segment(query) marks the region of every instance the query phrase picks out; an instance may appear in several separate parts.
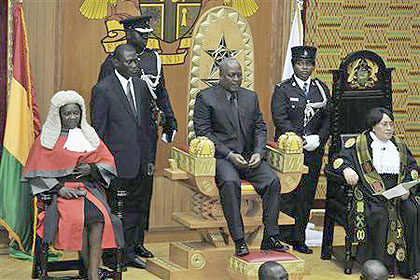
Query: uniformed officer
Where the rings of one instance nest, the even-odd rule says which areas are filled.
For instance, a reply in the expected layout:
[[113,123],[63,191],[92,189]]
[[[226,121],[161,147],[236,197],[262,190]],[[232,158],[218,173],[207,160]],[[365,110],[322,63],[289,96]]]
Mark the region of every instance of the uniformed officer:
[[[149,212],[153,181],[153,172],[156,154],[156,150],[158,135],[158,111],[161,111],[161,116],[160,125],[162,125],[163,131],[161,138],[166,143],[173,141],[177,128],[177,122],[174,115],[166,88],[160,55],[156,51],[146,48],[147,42],[149,35],[153,30],[150,26],[150,15],[141,15],[127,18],[120,21],[124,26],[126,34],[127,43],[135,47],[138,58],[137,64],[139,71],[138,76],[145,81],[149,90],[151,101],[151,113],[153,116],[154,124],[156,131],[154,139],[150,139],[153,144],[153,150],[151,154],[148,175],[142,179],[140,188],[144,191],[145,197],[145,204],[140,206],[145,209],[144,218],[141,223],[142,225],[138,230],[138,244],[135,250],[137,255],[147,258],[153,257],[152,253],[144,247],[144,231],[148,229],[149,223]],[[112,53],[106,59],[102,65],[98,81],[114,72],[114,67],[112,61]]]
[[302,253],[309,254],[314,253],[305,243],[305,231],[309,218],[311,208],[312,208],[322,162],[322,158],[324,153],[324,146],[328,138],[329,132],[329,115],[328,111],[329,95],[329,91],[326,85],[318,79],[312,79],[311,75],[314,69],[315,65],[316,48],[308,46],[298,46],[292,48],[292,62],[294,73],[291,78],[284,81],[276,85],[272,99],[272,117],[276,128],[275,141],[282,134],[286,132],[293,132],[301,136],[304,141],[304,162],[309,168],[309,174],[305,174],[296,190],[288,194],[282,195],[281,207],[283,211],[294,217],[296,222],[293,230],[286,239],[293,244],[294,249]]

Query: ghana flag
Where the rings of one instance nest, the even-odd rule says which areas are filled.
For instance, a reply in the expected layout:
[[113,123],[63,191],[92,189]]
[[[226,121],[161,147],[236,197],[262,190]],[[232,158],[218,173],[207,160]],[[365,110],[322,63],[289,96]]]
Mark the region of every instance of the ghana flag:
[[13,68],[10,87],[8,91],[6,113],[7,112],[3,143],[3,150],[0,165],[0,225],[6,229],[10,238],[16,241],[22,251],[30,253],[32,244],[32,206],[29,186],[26,186],[20,183],[21,175],[21,171],[26,162],[30,148],[35,138],[39,134],[40,128],[40,121],[37,107],[35,101],[35,96],[30,69],[28,40],[22,6],[22,3],[15,3],[13,11]]

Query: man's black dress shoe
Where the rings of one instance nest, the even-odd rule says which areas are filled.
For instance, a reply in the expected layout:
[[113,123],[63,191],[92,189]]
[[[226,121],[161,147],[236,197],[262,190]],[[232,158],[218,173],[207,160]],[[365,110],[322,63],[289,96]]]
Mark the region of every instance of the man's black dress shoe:
[[309,248],[306,244],[302,243],[304,244],[297,244],[293,246],[293,248],[294,250],[304,254],[313,254],[313,250]]
[[268,238],[263,238],[260,248],[262,250],[272,250],[281,252],[285,252],[289,249],[287,245],[284,245],[282,244],[278,235],[273,235],[275,236],[271,236]]
[[244,240],[242,239],[235,241],[235,255],[241,257],[249,254],[249,251],[247,246]]
[[153,253],[148,250],[143,246],[145,245],[139,245],[135,247],[135,253],[139,256],[145,258],[152,258],[154,257]]
[[131,262],[126,263],[126,266],[131,267],[142,269],[145,269],[146,267],[146,262],[139,258],[141,257],[136,256]]

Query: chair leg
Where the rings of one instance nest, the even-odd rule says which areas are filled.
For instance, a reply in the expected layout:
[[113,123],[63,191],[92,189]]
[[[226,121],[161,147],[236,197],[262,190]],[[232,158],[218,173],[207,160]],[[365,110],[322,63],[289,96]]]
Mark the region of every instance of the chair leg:
[[87,275],[87,268],[84,263],[83,259],[81,255],[79,255],[79,276],[82,277],[87,277],[88,273]]
[[40,261],[41,249],[41,242],[39,236],[36,236],[35,243],[34,257],[32,267],[32,279],[37,279],[40,277],[41,267]]
[[121,249],[116,249],[115,256],[116,269],[114,270],[113,275],[113,279],[116,280],[122,280],[122,266],[121,261],[122,263],[122,253]]
[[327,260],[331,259],[332,253],[332,247],[334,231],[334,222],[332,218],[329,214],[329,210],[327,209],[325,213],[324,221],[323,238],[322,242],[321,259],[326,260]]
[[32,279],[37,279],[44,280],[48,279],[47,267],[48,257],[49,246],[47,245],[42,244],[42,240],[38,235],[35,240],[35,252],[32,270]]
[[345,240],[345,249],[344,270],[345,274],[352,274],[353,263],[352,252],[353,232],[352,234],[353,229],[352,210],[353,190],[350,188],[346,188],[346,216],[345,235],[346,233]]
[[352,274],[353,263],[352,252],[352,246],[351,237],[348,232],[346,232],[345,243],[345,253],[344,266],[344,270],[345,274]]
[[40,270],[39,279],[42,280],[47,280],[48,278],[48,273],[47,267],[48,263],[49,245],[41,243],[43,242],[41,240],[40,243],[41,250],[40,259]]

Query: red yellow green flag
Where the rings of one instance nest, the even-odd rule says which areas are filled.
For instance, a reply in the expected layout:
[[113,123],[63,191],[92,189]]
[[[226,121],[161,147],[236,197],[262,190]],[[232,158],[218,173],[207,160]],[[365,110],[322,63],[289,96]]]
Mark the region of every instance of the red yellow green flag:
[[16,241],[20,249],[30,253],[32,242],[32,206],[29,186],[20,183],[22,167],[25,165],[31,146],[35,138],[39,134],[40,128],[40,120],[37,107],[35,101],[35,95],[30,68],[30,61],[27,32],[22,6],[22,3],[15,3],[13,11],[14,22],[13,29],[13,69],[10,87],[8,92],[6,112],[7,112],[3,144],[3,152],[0,164],[0,225],[6,229],[10,238]]

